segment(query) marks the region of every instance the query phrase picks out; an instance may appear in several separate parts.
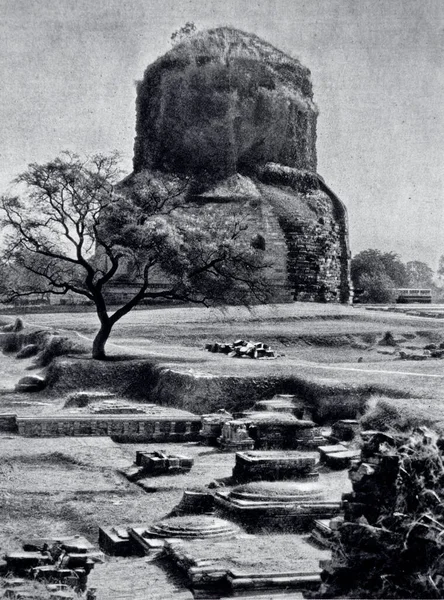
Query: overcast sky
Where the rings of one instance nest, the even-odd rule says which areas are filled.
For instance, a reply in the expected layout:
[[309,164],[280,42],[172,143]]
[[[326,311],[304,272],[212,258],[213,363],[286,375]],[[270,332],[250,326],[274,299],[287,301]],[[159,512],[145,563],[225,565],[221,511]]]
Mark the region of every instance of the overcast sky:
[[0,192],[5,191],[12,178],[32,161],[41,162],[54,157],[64,148],[84,152],[120,150],[124,158],[124,168],[130,172],[135,124],[135,81],[141,78],[147,65],[170,48],[170,34],[187,21],[194,21],[200,29],[227,24],[254,33],[301,60],[312,72],[315,100],[320,110],[318,125],[318,171],[348,206],[353,253],[371,247],[398,252],[404,260],[422,259],[435,268],[438,256],[444,253],[444,109],[444,0],[0,0]]

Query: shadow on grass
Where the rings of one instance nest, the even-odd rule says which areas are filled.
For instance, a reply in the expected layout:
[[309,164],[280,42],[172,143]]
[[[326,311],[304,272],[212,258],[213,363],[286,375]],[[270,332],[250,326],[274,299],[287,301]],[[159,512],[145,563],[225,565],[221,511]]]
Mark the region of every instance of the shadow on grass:
[[[81,357],[87,360],[91,360],[98,364],[103,363],[117,363],[135,361],[143,361],[153,363],[158,363],[173,362],[183,364],[183,363],[202,364],[203,360],[200,358],[191,358],[186,356],[166,355],[157,356],[154,354],[148,354],[144,355],[138,354],[120,354],[118,355],[109,355],[102,359],[98,360],[91,357]],[[73,356],[69,358],[80,358]]]

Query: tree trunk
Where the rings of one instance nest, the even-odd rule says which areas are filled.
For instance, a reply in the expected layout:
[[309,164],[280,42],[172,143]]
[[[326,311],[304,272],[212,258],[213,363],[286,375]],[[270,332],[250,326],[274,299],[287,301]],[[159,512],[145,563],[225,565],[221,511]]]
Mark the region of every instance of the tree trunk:
[[92,359],[102,360],[106,358],[105,347],[111,332],[112,326],[102,323],[102,324],[93,342],[92,353]]

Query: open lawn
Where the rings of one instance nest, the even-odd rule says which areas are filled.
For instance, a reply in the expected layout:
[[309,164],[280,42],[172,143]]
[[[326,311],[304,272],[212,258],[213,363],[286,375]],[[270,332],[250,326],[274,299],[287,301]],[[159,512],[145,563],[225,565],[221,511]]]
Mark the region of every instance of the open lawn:
[[[170,368],[186,372],[209,373],[218,376],[256,377],[260,376],[281,377],[296,376],[323,383],[335,382],[347,385],[375,386],[380,390],[413,396],[438,398],[444,394],[444,361],[435,358],[421,362],[399,360],[397,348],[378,345],[386,331],[391,331],[399,341],[401,347],[409,349],[420,348],[431,342],[438,343],[444,341],[444,323],[439,319],[407,315],[400,311],[368,310],[362,307],[306,303],[282,305],[259,306],[250,311],[242,307],[231,307],[224,311],[194,307],[143,309],[133,311],[116,324],[108,345],[109,354],[123,354],[155,360]],[[92,313],[58,313],[52,314],[24,314],[25,321],[34,326],[54,328],[61,332],[76,332],[88,345],[97,327],[97,317]],[[230,342],[239,339],[267,342],[280,356],[276,360],[262,361],[230,359],[223,355],[204,352],[204,344],[210,342]]]

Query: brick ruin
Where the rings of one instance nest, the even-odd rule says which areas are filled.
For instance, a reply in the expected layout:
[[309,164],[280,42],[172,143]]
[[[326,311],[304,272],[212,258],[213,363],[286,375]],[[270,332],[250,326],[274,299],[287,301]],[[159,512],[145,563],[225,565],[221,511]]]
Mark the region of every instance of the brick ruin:
[[[137,115],[133,173],[121,184],[122,190],[131,190],[149,173],[157,177],[186,176],[193,181],[185,200],[188,210],[199,214],[210,213],[223,220],[237,211],[241,213],[252,245],[264,251],[268,262],[267,276],[273,300],[282,302],[301,301],[350,302],[351,294],[347,212],[343,203],[316,172],[316,126],[318,111],[313,99],[310,71],[299,62],[254,35],[230,28],[218,28],[198,33],[183,41],[148,67],[142,80],[138,82],[136,108]],[[120,297],[131,283],[131,272],[122,273],[121,286],[113,292]],[[159,288],[165,279],[160,272],[152,281]]]

